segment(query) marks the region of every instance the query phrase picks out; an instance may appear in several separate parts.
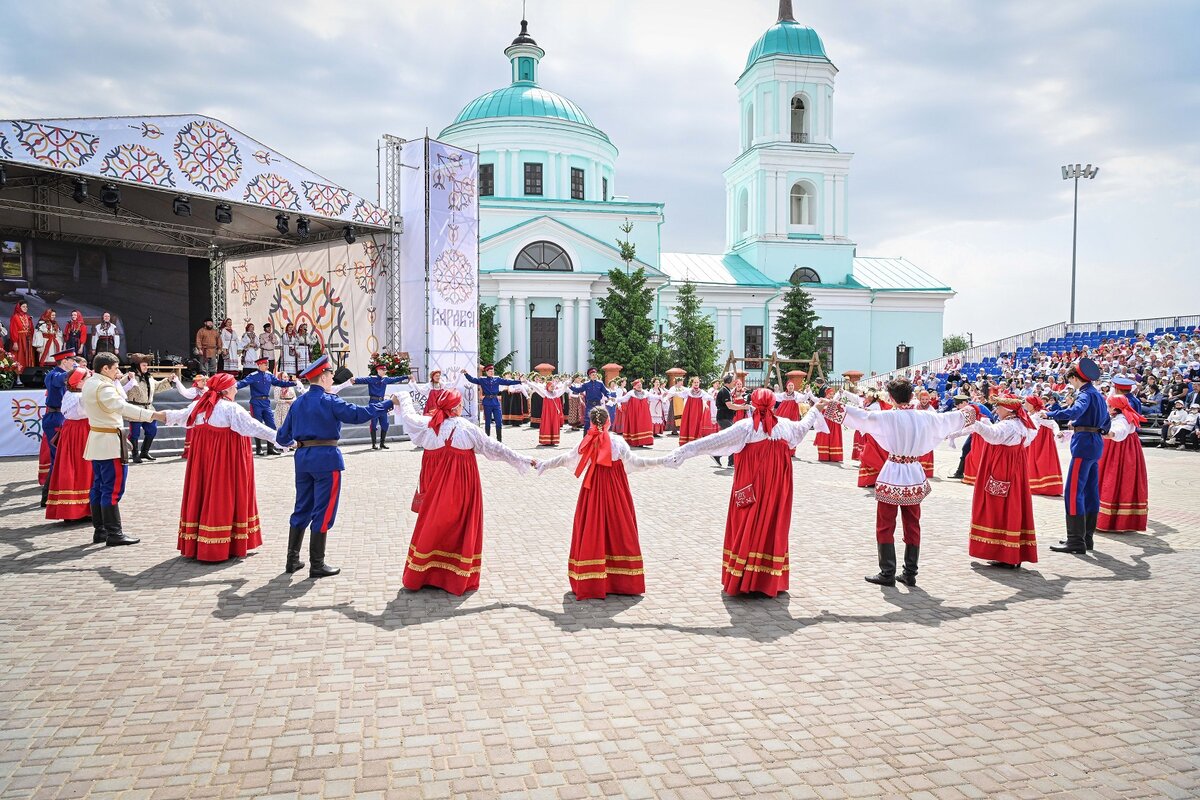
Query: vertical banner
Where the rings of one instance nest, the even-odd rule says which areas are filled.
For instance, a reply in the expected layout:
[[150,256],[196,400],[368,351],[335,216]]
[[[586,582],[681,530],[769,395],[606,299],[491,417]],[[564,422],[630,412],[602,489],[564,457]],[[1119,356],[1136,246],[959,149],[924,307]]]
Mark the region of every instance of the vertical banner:
[[[401,162],[406,165],[401,193],[404,230],[401,240],[402,343],[424,381],[432,369],[440,369],[446,374],[478,369],[478,288],[479,210],[477,188],[478,157],[475,153],[427,139],[405,144]],[[474,413],[474,399],[473,392],[467,394],[466,413]]]

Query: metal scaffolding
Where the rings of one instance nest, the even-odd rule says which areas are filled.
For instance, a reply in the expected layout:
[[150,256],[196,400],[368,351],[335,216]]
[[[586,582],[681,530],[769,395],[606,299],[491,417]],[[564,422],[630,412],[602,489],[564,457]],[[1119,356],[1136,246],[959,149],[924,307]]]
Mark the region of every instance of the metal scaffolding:
[[400,263],[400,237],[403,232],[403,221],[401,205],[401,175],[403,167],[401,160],[402,149],[407,140],[403,138],[385,134],[378,144],[377,168],[378,172],[378,204],[390,214],[391,226],[385,246],[381,248],[383,264],[380,277],[386,276],[386,289],[385,345],[388,350],[395,351],[401,346],[401,302],[399,269]]

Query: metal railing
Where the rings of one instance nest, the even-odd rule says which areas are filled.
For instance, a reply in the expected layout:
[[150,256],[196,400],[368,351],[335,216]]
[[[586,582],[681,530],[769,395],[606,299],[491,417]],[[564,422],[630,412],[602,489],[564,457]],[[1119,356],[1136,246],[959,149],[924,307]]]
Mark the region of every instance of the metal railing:
[[791,143],[808,143],[809,137],[807,133],[803,133],[791,132]]

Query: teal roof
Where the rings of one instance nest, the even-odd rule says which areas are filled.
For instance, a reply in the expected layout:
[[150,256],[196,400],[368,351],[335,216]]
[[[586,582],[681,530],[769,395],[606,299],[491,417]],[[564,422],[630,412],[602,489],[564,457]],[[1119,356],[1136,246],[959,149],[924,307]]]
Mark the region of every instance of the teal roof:
[[752,266],[741,257],[735,254],[716,255],[712,254],[662,253],[660,257],[661,270],[673,280],[704,284],[718,284],[744,286],[774,287],[780,285]]
[[761,58],[773,55],[786,55],[815,58],[829,60],[821,40],[814,30],[791,20],[781,20],[768,29],[753,46],[747,58],[746,70]]
[[595,128],[594,123],[582,109],[570,99],[527,82],[519,82],[482,95],[465,106],[453,123],[457,124],[475,120],[505,117],[528,117],[564,120]]

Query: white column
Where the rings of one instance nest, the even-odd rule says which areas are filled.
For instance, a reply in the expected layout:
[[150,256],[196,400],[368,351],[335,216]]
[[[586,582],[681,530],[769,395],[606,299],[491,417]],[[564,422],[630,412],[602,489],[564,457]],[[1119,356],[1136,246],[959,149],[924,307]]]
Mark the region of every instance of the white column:
[[576,370],[582,372],[588,367],[589,351],[591,336],[591,328],[590,297],[586,297],[572,301],[577,307]]
[[575,370],[575,343],[578,333],[575,327],[575,314],[577,301],[564,298],[562,302],[563,306],[563,312],[559,350],[559,363],[556,370],[561,373],[569,373]]
[[550,152],[544,168],[547,173],[544,177],[543,191],[545,196],[550,198],[559,199],[563,196],[558,191],[559,184],[558,177],[560,173],[559,166],[559,158],[557,153]]
[[834,217],[833,213],[834,199],[834,181],[828,174],[823,181],[823,188],[821,200],[821,211],[823,223],[820,227],[819,232],[825,235],[829,236],[834,234],[833,223]]
[[511,332],[513,327],[511,317],[511,298],[499,297],[497,303],[497,320],[499,329],[496,358],[501,359],[512,350]]
[[731,338],[730,336],[731,348],[740,356],[745,356],[744,330],[742,326],[742,308],[736,307],[731,310],[730,328]]
[[720,343],[719,364],[723,364],[728,355],[730,347],[730,341],[728,335],[728,329],[729,313],[728,309],[722,308],[717,308],[716,313],[715,330]]
[[513,366],[513,370],[519,372],[528,372],[530,368],[528,347],[530,322],[527,300],[523,295],[514,297],[513,321],[514,341],[513,348],[516,352]]

